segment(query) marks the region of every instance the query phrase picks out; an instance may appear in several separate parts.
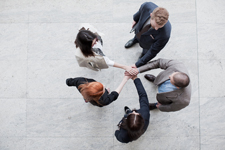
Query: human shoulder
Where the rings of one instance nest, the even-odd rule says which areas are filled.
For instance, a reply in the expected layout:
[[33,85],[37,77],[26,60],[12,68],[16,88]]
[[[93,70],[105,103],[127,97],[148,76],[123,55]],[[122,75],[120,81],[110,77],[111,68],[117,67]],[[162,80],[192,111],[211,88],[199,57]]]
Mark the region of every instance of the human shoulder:
[[129,138],[126,130],[122,128],[119,129],[121,130],[116,130],[115,133],[115,135],[118,141],[120,141],[122,143],[126,143],[130,142],[130,139]]

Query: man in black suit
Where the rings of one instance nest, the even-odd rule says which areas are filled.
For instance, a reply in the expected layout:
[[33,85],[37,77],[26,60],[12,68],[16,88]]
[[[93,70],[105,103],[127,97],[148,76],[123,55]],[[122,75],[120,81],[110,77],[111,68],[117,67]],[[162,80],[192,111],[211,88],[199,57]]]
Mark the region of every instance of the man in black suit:
[[135,44],[135,43],[139,43],[139,44],[143,49],[141,56],[139,57],[140,59],[131,67],[139,67],[146,64],[149,61],[157,55],[161,49],[163,49],[169,40],[171,31],[171,25],[169,21],[168,22],[169,15],[168,11],[165,8],[159,7],[155,4],[151,2],[146,2],[141,5],[141,6],[138,12],[133,15],[133,21],[134,19],[133,26],[132,26],[135,32],[135,34],[134,38],[130,40],[125,44],[125,48],[129,48]]

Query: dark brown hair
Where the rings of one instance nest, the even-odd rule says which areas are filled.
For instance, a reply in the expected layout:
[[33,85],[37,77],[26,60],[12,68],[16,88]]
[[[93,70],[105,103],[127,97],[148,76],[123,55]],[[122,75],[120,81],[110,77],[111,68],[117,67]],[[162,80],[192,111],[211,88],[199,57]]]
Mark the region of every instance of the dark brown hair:
[[123,119],[122,123],[120,127],[126,130],[127,130],[128,135],[131,141],[132,140],[137,140],[144,132],[144,128],[143,130],[144,124],[144,120],[142,116],[140,115],[142,114],[137,115],[137,114],[130,113],[127,117],[128,118],[123,118]]
[[92,43],[95,38],[97,38],[97,37],[94,33],[90,32],[92,31],[86,30],[83,26],[79,31],[76,38],[74,44],[75,42],[76,49],[78,46],[81,50],[81,51],[85,57],[94,56],[94,54],[92,50]]
[[185,87],[189,85],[190,80],[187,74],[186,74],[182,72],[179,72],[175,74],[173,78],[175,86],[180,87]]

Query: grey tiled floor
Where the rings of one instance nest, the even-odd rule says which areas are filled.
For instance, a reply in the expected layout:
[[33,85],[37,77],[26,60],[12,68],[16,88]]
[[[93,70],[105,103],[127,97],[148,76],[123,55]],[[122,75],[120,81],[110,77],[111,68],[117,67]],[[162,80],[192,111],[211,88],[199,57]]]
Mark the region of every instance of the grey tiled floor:
[[[167,45],[156,58],[168,58],[177,59],[185,63],[190,73],[192,84],[192,97],[190,105],[179,112],[167,113],[156,111],[151,112],[150,124],[145,134],[138,140],[128,144],[120,144],[114,136],[114,132],[117,128],[117,124],[123,115],[123,108],[126,104],[132,108],[138,108],[138,97],[133,81],[128,81],[117,101],[108,106],[100,108],[84,103],[82,97],[76,89],[67,87],[65,83],[66,78],[82,76],[96,79],[104,84],[112,90],[116,88],[122,79],[124,71],[113,67],[99,72],[94,72],[85,68],[79,68],[74,56],[75,48],[73,43],[80,23],[89,23],[103,33],[104,47],[105,54],[114,61],[128,65],[135,63],[142,49],[137,45],[130,49],[125,49],[124,44],[134,35],[129,33],[132,21],[132,16],[144,1],[140,0],[38,0],[0,0],[0,134],[0,150],[110,150],[176,150],[225,150],[225,91],[223,87],[225,80],[225,4],[225,0],[161,0],[153,1],[158,5],[167,8],[170,13],[170,21],[172,25],[172,33],[171,38]],[[155,102],[156,88],[144,79],[144,74],[139,75],[148,94],[150,102]],[[156,75],[160,70],[149,71]]]

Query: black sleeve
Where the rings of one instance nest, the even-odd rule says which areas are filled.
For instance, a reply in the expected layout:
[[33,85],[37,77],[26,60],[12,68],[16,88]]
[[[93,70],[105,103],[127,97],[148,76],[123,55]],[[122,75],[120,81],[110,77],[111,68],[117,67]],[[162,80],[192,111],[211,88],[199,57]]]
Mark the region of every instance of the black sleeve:
[[68,79],[68,84],[66,85],[71,86],[76,86],[78,90],[79,85],[82,84],[86,83],[89,82],[87,83],[91,82],[95,82],[95,80],[82,77],[78,77],[76,78],[72,78]]
[[107,97],[102,100],[103,101],[99,103],[102,103],[103,105],[107,105],[111,103],[117,99],[119,95],[116,91],[112,91],[111,93],[107,95]]
[[139,97],[140,109],[141,112],[145,112],[144,113],[144,114],[142,113],[142,117],[145,119],[149,119],[149,103],[146,91],[145,90],[140,79],[138,78],[137,77],[134,81]]
[[125,130],[121,128],[119,129],[121,130],[117,130],[116,129],[115,134],[116,139],[122,143],[129,143],[130,142],[128,138],[128,135],[127,135]]
[[104,107],[103,106],[98,104],[98,103],[93,100],[92,100],[90,101],[89,101],[92,105],[100,107]]
[[145,55],[135,63],[136,67],[139,67],[144,65],[149,61],[152,59],[162,50],[169,40],[169,38],[165,38],[167,39],[162,39],[158,40],[154,43],[151,46]]
[[133,20],[137,23],[139,20],[141,12],[144,6],[147,2],[143,3],[139,9],[133,16]]

